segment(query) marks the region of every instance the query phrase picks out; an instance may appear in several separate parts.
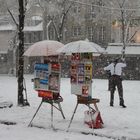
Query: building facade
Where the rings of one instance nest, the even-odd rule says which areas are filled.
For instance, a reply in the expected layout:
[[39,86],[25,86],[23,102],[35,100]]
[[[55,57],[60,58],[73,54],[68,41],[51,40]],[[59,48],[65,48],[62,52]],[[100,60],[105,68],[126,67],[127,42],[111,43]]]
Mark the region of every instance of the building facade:
[[[58,36],[61,36],[61,42],[65,44],[72,41],[89,39],[88,40],[96,43],[107,49],[108,43],[115,42],[121,42],[122,34],[120,20],[116,20],[116,17],[112,16],[111,12],[111,8],[106,8],[110,6],[108,6],[106,1],[100,0],[78,0],[73,2],[69,1],[65,3],[58,3],[54,0],[53,3],[49,0],[44,3],[38,3],[38,0],[32,2],[28,7],[25,18],[24,38],[25,44],[24,46],[25,50],[31,45],[36,42],[46,39],[54,40],[58,40]],[[10,71],[11,67],[12,66],[16,67],[16,61],[15,54],[17,54],[16,50],[17,46],[17,43],[13,43],[14,37],[16,33],[16,29],[13,23],[10,18],[5,21],[0,17],[0,39],[1,43],[0,50],[0,54],[1,62],[5,62],[8,69],[6,68],[7,71],[1,70],[6,66],[1,66],[0,73],[6,72]],[[136,17],[131,20],[132,25],[136,22],[135,26],[131,26],[129,28],[129,38],[132,36],[131,42],[137,42],[140,40],[139,33],[139,18],[137,13]],[[32,72],[32,62],[38,58],[30,58],[25,60],[25,72]],[[65,16],[63,24],[61,20],[67,10],[68,11]],[[4,48],[4,54],[1,53],[3,52],[2,48]],[[47,8],[50,6],[52,8]],[[61,25],[63,25],[61,29]]]

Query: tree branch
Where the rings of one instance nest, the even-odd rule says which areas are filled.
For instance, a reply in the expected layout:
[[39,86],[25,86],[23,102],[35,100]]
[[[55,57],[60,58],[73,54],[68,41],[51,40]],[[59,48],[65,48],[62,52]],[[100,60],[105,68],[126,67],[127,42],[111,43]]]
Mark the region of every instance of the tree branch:
[[128,41],[129,43],[131,41],[136,34],[140,29],[136,31],[135,32],[130,38]]
[[18,24],[16,20],[8,7],[7,8],[7,9],[13,20],[17,27],[17,29],[19,25]]
[[41,4],[40,0],[38,0],[39,7],[40,6],[43,10],[44,12],[45,10],[45,9]]
[[53,24],[54,29],[57,36],[57,40],[60,41],[60,37],[56,26],[53,19],[51,19]]
[[[64,26],[64,22],[68,13],[74,2],[73,0],[72,2],[68,8],[67,10],[62,13],[62,16],[60,24],[61,24],[59,30],[59,34],[61,35],[62,34],[62,30]],[[64,6],[66,1],[67,0],[64,0],[63,4],[64,2]],[[60,37],[61,37],[61,36],[60,35]]]

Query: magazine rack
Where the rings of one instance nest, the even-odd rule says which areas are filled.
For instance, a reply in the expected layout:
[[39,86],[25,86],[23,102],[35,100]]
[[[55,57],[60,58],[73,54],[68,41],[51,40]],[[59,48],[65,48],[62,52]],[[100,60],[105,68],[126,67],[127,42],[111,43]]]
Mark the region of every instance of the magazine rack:
[[[92,98],[92,86],[93,70],[92,57],[92,53],[88,52],[90,53],[72,53],[71,58],[71,89],[71,93],[76,95],[77,97],[77,103],[69,123],[67,131],[68,131],[72,122],[78,106],[80,104],[86,105],[90,112],[90,110],[94,112],[99,111],[97,106],[97,102],[98,104],[100,100],[95,98]],[[90,116],[92,122],[92,115],[91,117]],[[93,125],[92,128],[94,128]],[[93,106],[90,105],[92,104]]]
[[[61,70],[61,66],[59,62],[53,60],[56,60],[56,57],[50,57],[50,61],[48,58],[47,61],[44,63],[36,63],[34,67],[34,78],[33,80],[34,84],[34,88],[37,92],[38,93],[38,97],[41,97],[42,99],[42,100],[33,117],[30,122],[28,126],[32,126],[32,122],[39,110],[42,104],[43,103],[47,103],[51,105],[51,125],[53,129],[53,108],[54,108],[61,112],[63,119],[65,119],[64,112],[63,114],[62,108],[60,103],[64,100],[63,99],[60,95],[60,86]],[[56,103],[58,106],[58,107],[55,105]]]

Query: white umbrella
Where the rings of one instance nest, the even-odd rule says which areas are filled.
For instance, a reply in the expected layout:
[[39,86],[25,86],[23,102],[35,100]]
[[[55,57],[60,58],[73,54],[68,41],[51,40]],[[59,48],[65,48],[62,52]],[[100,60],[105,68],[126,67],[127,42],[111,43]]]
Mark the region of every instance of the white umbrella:
[[37,42],[31,46],[25,51],[24,56],[47,56],[58,55],[59,53],[57,50],[65,45],[63,45],[63,44],[57,41],[51,40],[46,40],[38,42]]
[[61,48],[57,50],[59,51],[57,52],[70,54],[73,53],[82,53],[91,52],[95,54],[100,54],[105,52],[105,49],[100,46],[97,44],[92,42],[81,40],[77,41],[71,42],[65,45]]

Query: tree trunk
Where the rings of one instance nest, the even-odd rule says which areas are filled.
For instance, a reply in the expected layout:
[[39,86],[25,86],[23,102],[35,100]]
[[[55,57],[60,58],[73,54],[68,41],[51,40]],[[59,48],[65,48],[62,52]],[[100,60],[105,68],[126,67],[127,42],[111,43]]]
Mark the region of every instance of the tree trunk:
[[125,50],[126,46],[125,35],[125,23],[124,22],[125,18],[124,20],[125,16],[124,18],[125,11],[123,10],[121,11],[122,23],[122,39],[123,45],[122,54],[122,58],[125,58]]
[[23,83],[24,77],[23,79],[24,69],[24,60],[23,56],[24,50],[24,34],[23,30],[24,26],[24,16],[25,18],[24,11],[24,0],[18,0],[19,4],[19,25],[18,32],[19,30],[18,35],[19,39],[18,52],[18,105],[22,105],[23,107],[24,103],[23,90],[24,90]]

